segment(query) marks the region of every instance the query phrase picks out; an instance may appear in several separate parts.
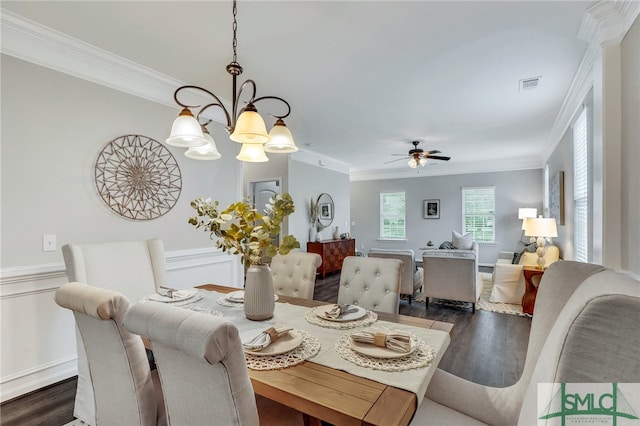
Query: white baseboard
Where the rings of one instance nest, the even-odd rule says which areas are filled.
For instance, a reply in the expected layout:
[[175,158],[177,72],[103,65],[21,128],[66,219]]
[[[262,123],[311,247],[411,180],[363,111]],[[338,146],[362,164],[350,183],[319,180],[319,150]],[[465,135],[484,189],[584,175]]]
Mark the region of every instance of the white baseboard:
[[4,402],[41,388],[61,381],[77,375],[77,357],[73,356],[53,362],[41,365],[29,370],[1,378],[3,379],[0,385],[0,402]]

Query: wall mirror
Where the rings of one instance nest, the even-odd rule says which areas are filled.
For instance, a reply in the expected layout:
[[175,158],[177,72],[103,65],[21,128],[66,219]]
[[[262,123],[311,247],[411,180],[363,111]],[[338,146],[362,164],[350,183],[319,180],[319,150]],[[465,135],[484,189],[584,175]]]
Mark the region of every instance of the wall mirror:
[[321,230],[326,228],[332,224],[334,216],[334,203],[332,197],[327,193],[323,193],[319,195],[317,200],[318,212],[318,229]]

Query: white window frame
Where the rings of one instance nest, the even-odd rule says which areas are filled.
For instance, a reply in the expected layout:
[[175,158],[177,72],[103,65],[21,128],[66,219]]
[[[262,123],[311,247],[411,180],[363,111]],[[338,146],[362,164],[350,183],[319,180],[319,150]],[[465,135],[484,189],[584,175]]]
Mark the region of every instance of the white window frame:
[[[379,215],[380,219],[379,224],[379,240],[406,240],[406,191],[389,191],[387,192],[380,192],[380,206]],[[395,215],[391,214],[386,214],[384,211],[384,197],[387,195],[393,195],[401,194],[404,198],[404,210],[402,214]],[[402,219],[403,224],[402,237],[391,236],[385,235],[385,230],[384,223],[385,219],[389,219],[396,220]]]
[[592,165],[589,156],[589,117],[587,108],[585,107],[578,115],[572,125],[573,151],[573,187],[574,233],[573,237],[574,253],[574,261],[589,263],[591,257],[590,242],[590,213],[589,209],[590,201]]
[[[470,232],[473,234],[473,240],[479,243],[495,243],[495,233],[496,229],[495,214],[495,186],[483,186],[481,187],[462,187],[461,192],[462,206],[461,210],[462,216],[462,233],[466,234]],[[486,192],[490,191],[492,195],[492,203],[487,212],[466,212],[467,197],[479,197],[481,192]],[[482,216],[490,218],[491,227],[490,235],[478,236],[476,230],[471,230],[467,228],[467,216]]]

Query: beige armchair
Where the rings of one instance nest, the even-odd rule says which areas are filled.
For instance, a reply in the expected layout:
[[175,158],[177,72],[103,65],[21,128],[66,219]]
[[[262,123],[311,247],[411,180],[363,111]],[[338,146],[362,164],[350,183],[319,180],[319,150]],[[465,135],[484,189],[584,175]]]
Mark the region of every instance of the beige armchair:
[[472,302],[472,312],[475,313],[475,305],[480,297],[482,290],[482,281],[478,269],[478,244],[473,242],[471,250],[460,250],[456,249],[428,250],[423,252],[423,260],[424,280],[423,287],[428,309],[429,297],[451,300],[468,302]]
[[120,293],[74,282],[61,286],[55,293],[55,300],[58,305],[73,312],[77,327],[83,339],[76,344],[84,347],[87,357],[87,366],[92,379],[92,401],[86,401],[94,410],[95,414],[94,425],[114,425],[119,424],[152,426],[157,424],[164,424],[164,405],[159,382],[153,383],[155,376],[150,370],[142,340],[122,327],[122,323],[129,307],[129,301]]
[[[525,290],[525,284],[523,272],[523,266],[537,266],[538,253],[525,251],[522,255],[518,264],[511,264],[512,254],[498,260],[494,267],[492,275],[493,287],[491,292],[490,301],[495,302],[514,304],[521,304],[523,295]],[[547,245],[545,248],[545,265],[547,266],[558,261],[560,256],[558,247],[554,245]]]
[[412,298],[423,285],[423,276],[421,268],[416,268],[415,255],[412,249],[393,250],[389,249],[373,248],[368,253],[368,257],[387,258],[393,258],[401,260],[403,263],[403,267],[401,277],[400,294],[408,296],[409,304],[411,304]]
[[389,259],[349,256],[344,259],[340,279],[337,303],[342,304],[350,304],[357,305],[370,310],[394,313],[399,313],[399,292],[402,267],[402,261],[395,259]]
[[299,252],[291,252],[286,255],[277,255],[272,258],[270,267],[272,272],[274,288],[276,294],[286,296],[308,299],[313,299],[317,268],[321,265],[322,261],[321,256],[315,253]]
[[[622,274],[605,269],[601,266],[570,261],[552,263],[542,278],[536,300],[525,361],[520,379],[512,386],[501,388],[479,385],[437,369],[431,381],[425,396],[411,423],[422,426],[436,425],[440,426],[465,424],[518,425],[535,425],[540,415],[537,405],[539,396],[538,383],[640,383],[640,359],[637,355],[638,341],[637,325],[640,308],[640,282]],[[547,395],[550,399],[544,405],[550,405],[552,395]]]

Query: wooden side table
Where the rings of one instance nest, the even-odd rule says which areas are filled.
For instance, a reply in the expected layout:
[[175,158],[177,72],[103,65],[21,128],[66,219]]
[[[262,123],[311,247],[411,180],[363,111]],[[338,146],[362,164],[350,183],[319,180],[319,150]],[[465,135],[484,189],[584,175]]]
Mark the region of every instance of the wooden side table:
[[524,294],[522,298],[522,308],[524,313],[532,315],[534,310],[535,301],[537,294],[538,287],[533,283],[533,278],[537,276],[542,276],[546,270],[535,267],[524,266],[523,271],[525,282],[525,290]]

